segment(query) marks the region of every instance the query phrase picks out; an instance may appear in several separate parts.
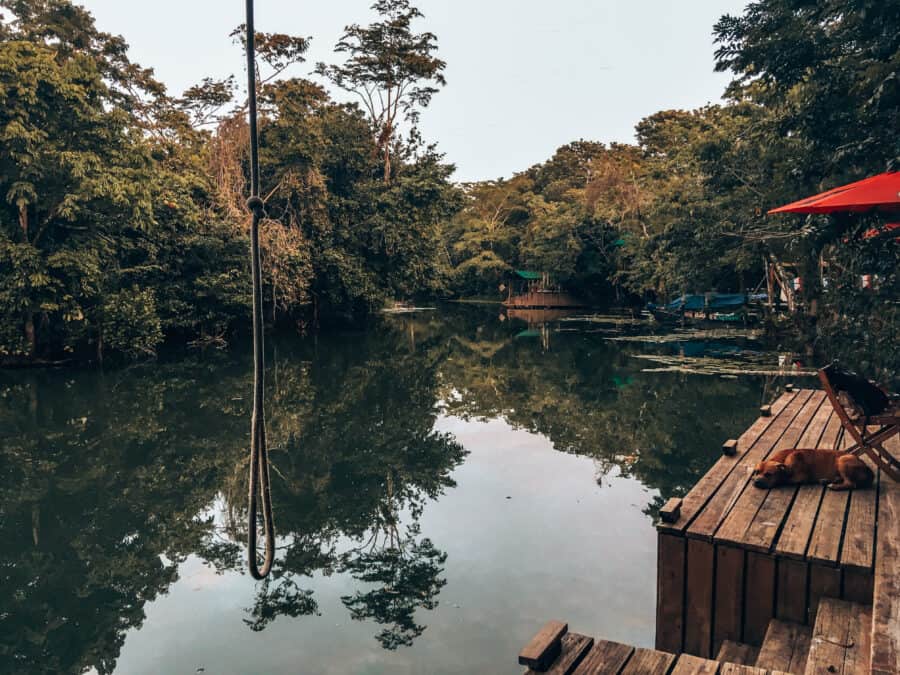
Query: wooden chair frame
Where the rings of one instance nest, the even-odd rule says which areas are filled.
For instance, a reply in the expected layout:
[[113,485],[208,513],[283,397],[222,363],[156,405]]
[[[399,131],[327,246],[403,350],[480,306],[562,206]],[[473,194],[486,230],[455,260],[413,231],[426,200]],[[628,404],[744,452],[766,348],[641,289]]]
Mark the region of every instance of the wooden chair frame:
[[[855,444],[843,451],[859,456],[865,454],[885,473],[895,481],[900,482],[900,462],[885,449],[884,444],[887,440],[900,433],[900,408],[894,405],[877,415],[867,416],[860,414],[855,419],[850,416],[838,397],[838,393],[829,378],[829,374],[834,364],[819,369],[818,375],[824,390],[835,412],[838,416],[845,432],[850,434]],[[870,432],[870,427],[878,427]],[[849,392],[844,392],[852,399]]]

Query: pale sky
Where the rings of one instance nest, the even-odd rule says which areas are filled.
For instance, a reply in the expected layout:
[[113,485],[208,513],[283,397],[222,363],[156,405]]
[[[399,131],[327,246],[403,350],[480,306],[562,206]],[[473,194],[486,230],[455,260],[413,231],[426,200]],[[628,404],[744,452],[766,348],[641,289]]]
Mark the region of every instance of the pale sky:
[[[730,77],[714,71],[712,26],[723,13],[740,13],[748,0],[418,0],[413,2],[425,15],[415,30],[430,30],[438,36],[439,56],[448,63],[445,73],[448,83],[421,117],[422,132],[457,166],[456,181],[505,177],[549,158],[558,146],[577,139],[632,142],[634,126],[641,118],[664,108],[693,108],[718,101]],[[243,75],[242,55],[227,35],[243,21],[244,3],[239,0],[153,0],[80,0],[95,16],[100,29],[123,35],[132,48],[131,58],[154,71],[175,95],[207,76]],[[316,61],[335,61],[332,49],[346,24],[371,21],[370,0],[256,0],[257,30],[313,36],[308,62],[296,67],[292,74],[308,76]]]

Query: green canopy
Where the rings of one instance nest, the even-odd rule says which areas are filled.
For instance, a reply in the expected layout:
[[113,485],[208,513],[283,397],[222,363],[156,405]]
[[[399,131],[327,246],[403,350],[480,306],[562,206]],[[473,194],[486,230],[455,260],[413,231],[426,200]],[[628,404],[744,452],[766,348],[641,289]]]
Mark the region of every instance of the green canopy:
[[516,270],[516,274],[520,277],[527,280],[538,280],[542,279],[542,273],[533,271],[521,270]]

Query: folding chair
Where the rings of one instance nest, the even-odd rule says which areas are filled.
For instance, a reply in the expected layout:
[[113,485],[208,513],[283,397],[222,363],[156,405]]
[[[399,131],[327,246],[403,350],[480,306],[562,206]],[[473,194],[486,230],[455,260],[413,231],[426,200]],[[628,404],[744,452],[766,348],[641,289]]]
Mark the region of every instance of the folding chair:
[[[846,433],[856,442],[844,452],[856,455],[866,454],[887,474],[896,481],[900,482],[900,462],[885,449],[884,444],[887,440],[900,433],[900,398],[886,392],[876,385],[857,374],[840,368],[836,361],[817,372],[824,390]],[[846,398],[846,403],[841,401],[840,393]]]

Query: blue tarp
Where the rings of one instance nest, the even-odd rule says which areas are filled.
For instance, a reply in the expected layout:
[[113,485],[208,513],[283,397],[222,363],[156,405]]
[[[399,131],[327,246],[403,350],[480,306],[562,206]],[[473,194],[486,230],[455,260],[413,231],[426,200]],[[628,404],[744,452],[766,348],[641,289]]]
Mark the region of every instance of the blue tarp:
[[[734,310],[746,304],[748,297],[744,294],[732,294],[709,293],[705,294],[690,294],[681,296],[665,305],[665,309],[671,312],[710,310],[708,311],[721,311]],[[651,303],[651,308],[656,306]]]
[[742,294],[711,294],[707,307],[712,310],[717,310],[734,309],[743,306],[747,300],[746,295]]

